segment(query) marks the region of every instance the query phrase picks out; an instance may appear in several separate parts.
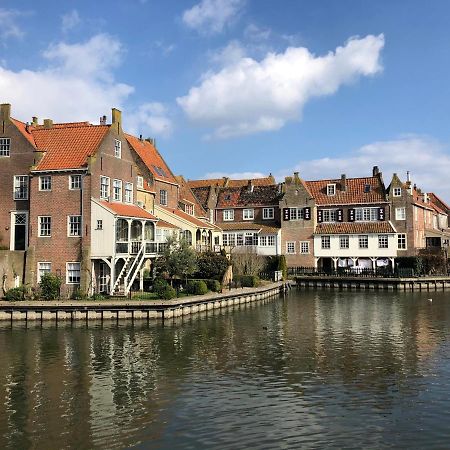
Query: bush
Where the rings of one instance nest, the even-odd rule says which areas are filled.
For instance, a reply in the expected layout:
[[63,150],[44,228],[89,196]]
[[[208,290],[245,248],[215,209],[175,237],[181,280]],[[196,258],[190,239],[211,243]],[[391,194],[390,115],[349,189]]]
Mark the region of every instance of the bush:
[[13,288],[8,290],[5,295],[5,300],[8,301],[19,301],[24,300],[26,290],[24,286],[20,286],[20,287]]
[[280,255],[278,263],[278,268],[276,269],[282,272],[283,280],[286,280],[287,278],[287,265],[285,255]]
[[78,287],[73,290],[73,291],[70,298],[73,300],[85,300],[88,298],[87,294],[82,291],[79,287]]
[[206,280],[207,288],[213,292],[221,292],[222,288],[221,284],[218,280],[214,280]]
[[212,252],[198,253],[197,260],[198,271],[196,275],[197,278],[210,279],[222,279],[230,263],[227,257],[223,255]]
[[193,295],[203,295],[207,293],[208,292],[208,288],[205,282],[201,280],[197,280],[188,282],[186,289],[185,289],[188,294]]
[[177,294],[174,288],[168,284],[167,284],[165,288],[163,290],[160,295],[160,297],[166,300],[169,300],[175,298]]
[[61,279],[55,275],[51,273],[46,273],[41,277],[40,286],[40,297],[44,300],[54,300],[58,298],[60,293]]
[[242,275],[235,277],[235,279],[239,284],[240,282],[241,287],[255,287],[259,286],[260,282],[260,281],[259,277],[252,275]]
[[105,299],[105,298],[102,294],[98,293],[94,293],[91,298],[91,300],[97,301],[101,301]]
[[155,292],[160,298],[168,285],[169,286],[168,282],[164,279],[160,278],[156,278],[153,283],[153,292]]

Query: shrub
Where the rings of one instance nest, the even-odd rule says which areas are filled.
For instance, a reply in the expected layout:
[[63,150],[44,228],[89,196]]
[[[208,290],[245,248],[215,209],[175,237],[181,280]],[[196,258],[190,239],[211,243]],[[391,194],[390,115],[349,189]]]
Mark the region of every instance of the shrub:
[[208,292],[208,288],[205,282],[201,280],[194,280],[196,281],[191,281],[187,283],[186,289],[185,289],[188,294],[193,295],[203,295],[207,293]]
[[79,287],[78,287],[73,290],[73,291],[70,298],[73,300],[86,300],[88,296],[87,295],[87,294],[82,291]]
[[46,273],[41,277],[40,286],[40,297],[45,300],[54,300],[58,298],[60,293],[61,279],[55,275],[51,273]]
[[167,284],[165,288],[163,290],[160,295],[160,297],[166,300],[168,300],[172,299],[176,297],[176,292],[174,288],[168,284]]
[[168,282],[164,279],[160,278],[156,278],[153,283],[153,292],[154,292],[159,295],[157,296],[162,296],[163,291],[165,290],[167,286],[169,286]]
[[212,291],[213,292],[221,292],[222,287],[220,282],[218,280],[214,280],[214,279],[212,280],[207,280],[206,282],[208,289]]
[[259,277],[252,275],[242,275],[238,277],[236,281],[240,282],[241,287],[256,287],[260,284],[260,280]]
[[105,298],[102,294],[98,293],[94,293],[91,298],[91,300],[98,301],[104,300]]
[[223,255],[212,252],[199,253],[197,257],[197,261],[198,271],[196,277],[200,278],[209,279],[222,279],[222,278],[230,263],[227,257]]
[[20,286],[20,287],[13,288],[8,290],[5,295],[5,300],[8,301],[20,301],[24,299],[25,293],[26,290],[24,286]]
[[280,255],[278,263],[278,268],[276,269],[282,272],[283,280],[286,280],[287,278],[287,265],[285,255]]

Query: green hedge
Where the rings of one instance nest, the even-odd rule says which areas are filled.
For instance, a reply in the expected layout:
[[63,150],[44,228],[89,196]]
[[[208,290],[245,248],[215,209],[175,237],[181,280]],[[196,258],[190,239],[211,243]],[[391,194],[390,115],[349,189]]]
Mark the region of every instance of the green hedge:
[[235,282],[241,286],[242,287],[255,287],[259,286],[260,282],[260,281],[259,277],[252,275],[238,275],[234,277]]
[[193,295],[203,295],[207,293],[208,292],[208,288],[206,283],[202,280],[192,280],[187,283],[187,284],[185,289],[188,294]]
[[20,287],[13,288],[8,290],[5,295],[5,300],[8,301],[20,301],[24,300],[26,290],[24,286],[20,286]]

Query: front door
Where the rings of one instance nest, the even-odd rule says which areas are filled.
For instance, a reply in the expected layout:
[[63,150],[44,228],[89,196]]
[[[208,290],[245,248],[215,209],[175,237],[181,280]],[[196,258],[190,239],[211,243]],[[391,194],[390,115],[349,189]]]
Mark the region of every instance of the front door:
[[28,212],[12,212],[11,222],[12,226],[11,233],[11,250],[26,250],[27,246],[28,220]]

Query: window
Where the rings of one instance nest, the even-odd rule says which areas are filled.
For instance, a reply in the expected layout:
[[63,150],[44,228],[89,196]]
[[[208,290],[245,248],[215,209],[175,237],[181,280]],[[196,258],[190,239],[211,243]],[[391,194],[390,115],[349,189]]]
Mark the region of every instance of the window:
[[233,232],[233,234],[229,234],[228,236],[229,242],[229,246],[235,246],[236,244],[236,236]]
[[121,157],[121,141],[116,139],[115,138],[114,149],[114,155],[115,157],[120,159]]
[[143,177],[141,176],[137,176],[137,181],[136,179],[137,187],[138,188],[143,188]]
[[397,248],[400,250],[406,250],[407,248],[407,241],[406,234],[398,234],[397,237]]
[[275,246],[275,236],[271,235],[270,235],[268,236],[267,237],[267,245],[272,247]]
[[378,235],[378,247],[383,249],[388,248],[388,235]]
[[286,245],[286,250],[287,254],[295,254],[295,242],[287,242]]
[[188,214],[193,216],[194,214],[194,206],[189,204],[185,204],[184,207],[184,211]]
[[369,193],[371,191],[371,187],[370,184],[365,184],[364,187],[364,193]]
[[81,236],[81,216],[77,215],[78,216],[68,216],[68,236],[73,237],[77,237]]
[[37,280],[39,283],[43,275],[47,273],[51,273],[51,263],[49,262],[38,262],[37,279]]
[[164,206],[167,206],[168,202],[168,195],[167,190],[160,190],[160,204]]
[[359,248],[364,249],[368,248],[368,235],[359,235],[358,238],[359,244]]
[[234,219],[234,210],[224,210],[223,213],[223,220],[226,221],[233,221]]
[[406,211],[405,207],[395,208],[395,219],[398,220],[405,220],[406,218]]
[[356,208],[355,211],[355,220],[358,221],[378,221],[378,208],[374,207],[376,208]]
[[290,220],[299,220],[304,219],[304,212],[303,208],[289,208]]
[[300,243],[300,248],[301,254],[309,254],[309,242],[307,241],[303,241],[301,242]]
[[42,191],[51,191],[52,187],[52,180],[51,176],[40,176],[39,179],[39,190]]
[[81,189],[81,175],[70,175],[69,178],[69,188],[72,190],[77,190]]
[[104,199],[108,199],[110,195],[110,179],[109,177],[101,176],[100,194],[100,198]]
[[323,213],[323,222],[336,222],[337,218],[337,210],[323,210],[322,215]]
[[336,192],[336,184],[332,183],[334,184],[327,184],[327,195],[330,196],[334,196]]
[[243,235],[242,233],[238,233],[237,235],[236,233],[236,242],[237,246],[242,246],[244,244]]
[[401,188],[396,187],[396,188],[393,189],[393,195],[394,197],[398,197],[401,196]]
[[81,265],[79,262],[72,262],[66,264],[66,283],[69,284],[78,284],[80,283],[80,279]]
[[246,246],[257,245],[258,243],[258,237],[257,233],[251,233],[247,232],[249,233],[245,233],[245,241],[244,241]]
[[244,209],[243,212],[243,220],[253,220],[254,218],[254,210],[252,209]]
[[324,249],[330,249],[330,236],[322,236],[321,239],[321,248]]
[[122,201],[122,181],[120,180],[113,180],[113,197],[114,201]]
[[101,220],[97,220],[97,225],[96,229],[98,230],[102,230],[103,228],[103,221]]
[[263,208],[263,219],[266,220],[270,219],[274,219],[274,208]]
[[0,138],[0,156],[10,157],[10,138]]
[[20,175],[18,176],[14,176],[14,200],[27,200],[28,198],[28,176],[24,175]]
[[263,247],[267,246],[267,236],[260,236],[259,241],[259,245],[261,246],[265,246]]
[[124,201],[128,203],[133,203],[133,184],[129,182],[126,182],[125,184]]
[[349,236],[347,235],[343,235],[339,237],[339,241],[340,249],[348,249],[349,247]]
[[51,236],[51,216],[39,216],[38,218],[39,232],[39,236],[42,237],[46,237]]

